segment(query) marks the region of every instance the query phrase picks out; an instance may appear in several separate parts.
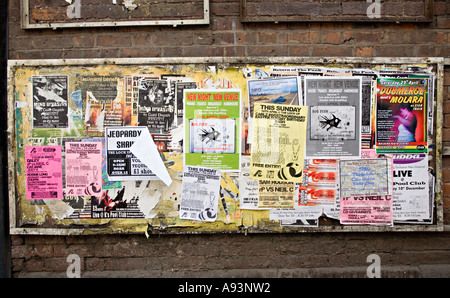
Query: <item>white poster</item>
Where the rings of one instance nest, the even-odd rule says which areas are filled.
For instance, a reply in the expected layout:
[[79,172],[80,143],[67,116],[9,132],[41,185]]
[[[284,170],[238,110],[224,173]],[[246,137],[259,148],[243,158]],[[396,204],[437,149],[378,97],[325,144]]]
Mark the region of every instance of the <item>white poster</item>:
[[221,172],[216,169],[193,166],[185,166],[183,175],[181,199],[179,213],[180,219],[186,219],[212,222],[216,220],[218,211],[218,203],[220,192],[220,188]]
[[419,220],[430,219],[429,181],[428,168],[428,158],[427,154],[394,154],[393,157],[394,168],[393,173],[393,213],[394,221]]

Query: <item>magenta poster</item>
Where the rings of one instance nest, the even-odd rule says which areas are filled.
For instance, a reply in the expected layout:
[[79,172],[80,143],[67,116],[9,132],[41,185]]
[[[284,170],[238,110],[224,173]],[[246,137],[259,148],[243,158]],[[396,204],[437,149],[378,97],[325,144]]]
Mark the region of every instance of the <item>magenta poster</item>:
[[100,196],[102,188],[102,142],[65,142],[65,171],[66,195],[89,196]]
[[40,199],[63,199],[62,160],[62,153],[61,146],[25,146],[26,172],[27,199],[31,200]]

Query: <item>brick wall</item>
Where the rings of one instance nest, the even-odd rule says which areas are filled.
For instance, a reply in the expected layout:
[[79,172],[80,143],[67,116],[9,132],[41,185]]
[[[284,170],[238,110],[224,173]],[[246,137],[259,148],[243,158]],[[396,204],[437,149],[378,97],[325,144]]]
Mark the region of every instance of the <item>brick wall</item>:
[[[147,238],[143,235],[61,236],[12,236],[12,272],[14,277],[31,276],[64,276],[68,265],[65,257],[76,252],[82,259],[82,277],[128,276],[132,277],[201,276],[283,276],[352,276],[365,277],[366,257],[374,252],[381,256],[382,276],[450,276],[450,233],[438,233],[323,233],[284,235],[169,235]],[[9,0],[9,59],[117,58],[138,57],[243,56],[288,56],[433,57],[450,57],[450,1],[434,0],[434,15],[432,23],[348,23],[240,23],[240,0],[210,0],[211,25],[165,27],[134,27],[22,30],[20,26],[20,0]],[[450,146],[450,67],[445,68],[443,142]],[[444,216],[445,224],[450,224],[450,157],[443,156]]]
[[81,257],[81,277],[342,277],[366,277],[367,257],[375,252],[381,258],[381,277],[448,277],[450,272],[448,267],[450,238],[450,233],[389,233],[385,234],[361,233],[314,233],[310,234],[276,235],[267,234],[251,235],[181,235],[173,236],[165,235],[147,239],[143,236],[128,235],[112,236],[14,236],[12,240],[13,274],[19,277],[65,277],[68,266],[67,256],[75,253]]

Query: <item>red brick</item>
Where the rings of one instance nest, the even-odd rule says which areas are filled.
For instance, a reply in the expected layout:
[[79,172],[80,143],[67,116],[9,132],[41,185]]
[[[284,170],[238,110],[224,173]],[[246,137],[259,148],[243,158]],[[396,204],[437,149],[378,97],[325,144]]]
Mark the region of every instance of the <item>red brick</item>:
[[291,43],[298,43],[305,44],[310,43],[310,32],[301,32],[295,31],[293,32],[288,32],[288,42]]
[[45,264],[44,266],[45,259],[40,259],[32,258],[25,263],[25,267],[26,271],[31,272],[41,272],[45,271]]
[[438,18],[437,21],[437,28],[442,29],[450,29],[450,19],[448,18],[442,19],[444,18]]
[[443,128],[442,131],[442,140],[445,142],[449,142],[450,140],[450,128]]
[[357,47],[356,50],[356,56],[361,57],[372,57],[373,55],[373,48],[371,47]]
[[353,54],[353,49],[350,47],[337,46],[323,45],[314,45],[312,48],[312,56],[326,57],[335,56],[352,56]]
[[132,45],[132,41],[130,36],[128,35],[101,35],[97,37],[96,45],[99,47],[129,47]]
[[340,32],[332,32],[328,33],[322,34],[322,42],[325,44],[340,44],[341,42],[341,36]]
[[299,46],[289,46],[289,55],[292,56],[309,56],[309,47],[307,46],[297,45]]
[[263,44],[267,44],[269,43],[276,44],[278,40],[278,38],[277,38],[279,33],[277,32],[259,32],[258,35],[258,43]]
[[360,32],[360,33],[356,33],[356,37],[355,38],[357,43],[369,43],[378,44],[382,42],[384,32]]

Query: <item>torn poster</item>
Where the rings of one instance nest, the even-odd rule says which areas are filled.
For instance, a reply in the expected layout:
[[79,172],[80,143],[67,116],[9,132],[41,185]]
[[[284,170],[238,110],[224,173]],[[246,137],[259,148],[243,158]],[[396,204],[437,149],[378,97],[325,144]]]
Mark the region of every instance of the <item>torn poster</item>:
[[301,182],[303,169],[305,146],[305,138],[308,108],[307,106],[255,103],[252,123],[253,127],[251,153],[250,179],[295,182]]
[[124,99],[123,122],[123,126],[137,126],[137,119],[138,111],[137,100],[134,99],[138,95],[134,95],[134,91],[133,78],[132,76],[124,76],[123,80],[124,82]]
[[81,78],[80,87],[85,97],[85,115],[84,122],[86,133],[90,136],[102,136],[104,132],[104,128],[110,126],[123,126],[124,96],[124,79],[116,76],[85,76]]
[[[130,199],[130,196],[134,193],[134,189],[126,188],[126,186],[122,186],[122,188],[118,189],[111,189],[103,191],[101,196],[97,197],[92,196],[90,204],[91,210],[91,214],[92,218],[144,218],[144,213],[140,210],[138,202],[140,197],[134,197]],[[141,182],[140,180],[135,182]]]
[[27,199],[31,200],[40,199],[63,199],[62,158],[62,151],[61,146],[25,146],[26,176]]
[[184,89],[184,125],[185,129],[184,142],[184,165],[215,168],[225,172],[240,170],[240,154],[241,148],[240,143],[241,137],[241,90],[233,89]]
[[110,181],[137,180],[157,180],[158,178],[153,172],[130,151],[130,147],[137,141],[143,131],[148,128],[144,127],[137,127],[130,126],[126,127],[108,127],[105,129],[106,149],[107,170],[108,176]]
[[144,128],[140,136],[135,141],[130,148],[130,151],[144,164],[161,180],[168,186],[172,183],[172,180],[163,161],[155,143],[153,140],[148,128]]
[[102,142],[65,142],[65,194],[71,196],[100,196],[102,188]]
[[181,198],[179,213],[179,217],[182,219],[198,220],[212,222],[216,220],[218,211],[218,203],[220,192],[221,173],[219,170],[215,169],[191,166],[185,166],[183,174]]
[[313,226],[317,226],[318,219],[322,214],[322,207],[314,206],[306,206],[298,207],[298,206],[294,209],[271,209],[269,215],[269,219],[274,220],[280,220],[282,225],[292,225],[296,223],[300,220],[301,221],[307,221],[311,226],[314,221],[315,225]]
[[301,206],[298,201],[299,199],[299,184],[295,183],[295,209],[270,209],[269,214],[269,219],[274,220],[279,220],[282,226],[313,226],[318,227],[318,219],[322,214],[322,206]]
[[394,217],[394,221],[419,220],[429,219],[431,216],[430,212],[429,187],[428,164],[428,154],[393,154],[394,169],[393,176],[393,195]]
[[53,76],[32,76],[32,83],[33,107],[33,129],[46,128],[68,128],[68,76],[60,75],[62,76],[55,75]]
[[187,89],[194,89],[198,88],[196,82],[182,81],[177,81],[175,86],[176,90],[176,109],[177,121],[177,125],[181,125],[183,123],[184,109],[184,90]]
[[254,180],[249,178],[250,164],[250,156],[246,155],[241,157],[241,170],[239,173],[239,191],[240,205],[240,209],[247,209],[254,210],[258,209],[258,180]]
[[361,147],[361,107],[362,87],[361,77],[311,77],[305,76],[305,105],[310,107],[308,116],[307,143],[305,155],[306,158],[335,158],[344,157],[348,158],[353,157],[359,158]]

